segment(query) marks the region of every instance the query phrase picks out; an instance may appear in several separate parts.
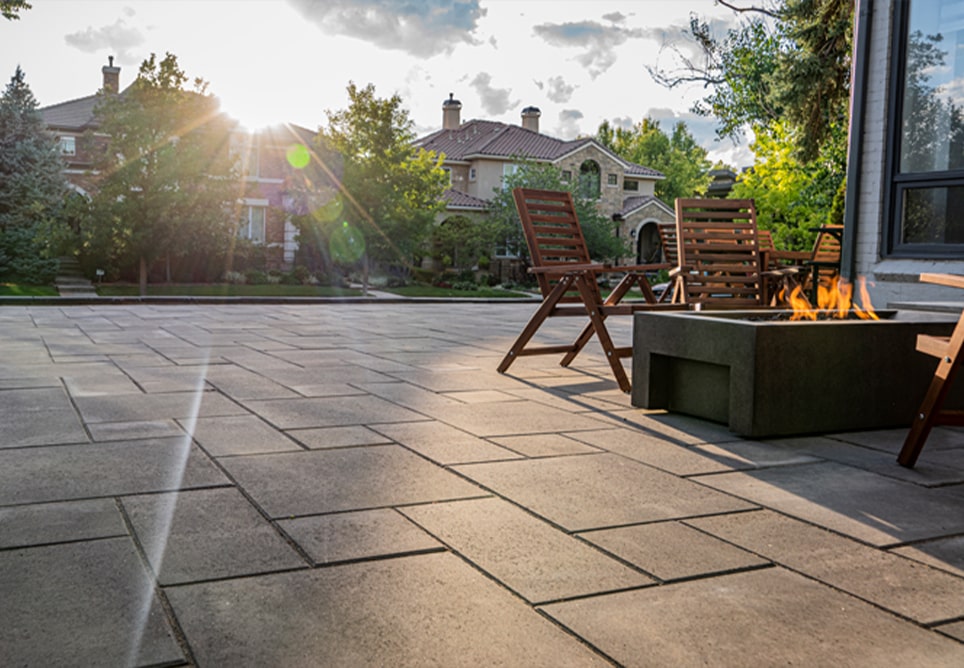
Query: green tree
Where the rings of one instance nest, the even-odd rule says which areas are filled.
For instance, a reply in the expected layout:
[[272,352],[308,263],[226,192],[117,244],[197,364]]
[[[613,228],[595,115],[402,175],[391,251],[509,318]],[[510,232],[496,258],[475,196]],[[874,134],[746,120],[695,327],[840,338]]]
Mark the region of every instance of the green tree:
[[523,255],[528,255],[512,193],[513,188],[519,187],[572,192],[576,212],[591,258],[600,261],[612,261],[631,253],[625,241],[616,236],[617,223],[600,213],[598,207],[598,197],[585,197],[578,192],[578,182],[563,183],[559,169],[551,165],[518,159],[516,163],[520,166],[515,172],[505,177],[503,188],[494,190],[488,209],[488,217],[495,229],[497,238],[506,240],[507,246]]
[[55,138],[48,134],[37,108],[37,102],[25,80],[24,72],[18,67],[0,98],[0,237],[6,237],[0,241],[0,277],[14,278],[36,282],[51,281],[56,270],[56,260],[47,258],[48,250],[42,233],[53,226],[66,193],[66,183],[62,173],[63,165],[60,159]]
[[233,125],[219,110],[216,98],[206,92],[207,86],[200,78],[193,81],[193,91],[175,56],[169,53],[160,61],[153,54],[142,63],[136,81],[121,94],[104,91],[96,110],[101,132],[109,138],[97,165],[104,175],[93,201],[94,214],[85,236],[86,250],[120,267],[137,265],[141,295],[146,293],[148,270],[155,261],[189,252],[221,253],[237,233],[237,219],[232,209],[238,193],[230,142]]
[[443,157],[419,148],[413,151],[414,125],[397,94],[385,99],[377,98],[372,84],[360,89],[352,81],[348,86],[349,106],[345,111],[326,111],[328,125],[319,132],[318,141],[323,150],[340,154],[344,162],[342,193],[344,201],[342,216],[333,221],[334,227],[329,234],[333,259],[345,263],[361,258],[365,260],[366,276],[369,259],[385,269],[409,270],[414,256],[426,243],[436,214],[444,208],[442,197],[447,180],[441,167]]
[[597,140],[621,157],[633,163],[644,165],[662,172],[666,178],[655,185],[655,195],[671,206],[677,197],[692,197],[695,193],[704,193],[709,183],[708,172],[711,164],[707,157],[707,151],[698,144],[682,121],[675,123],[671,136],[660,130],[659,122],[649,117],[631,128],[614,128],[605,120],[597,131]]
[[24,0],[0,0],[0,15],[1,15],[8,20],[17,20],[20,18],[19,13],[22,10],[31,9],[32,7],[29,3]]
[[[802,250],[811,248],[815,234],[814,229],[823,225],[842,223],[843,166],[846,156],[830,155],[843,144],[837,141],[828,142],[824,147],[821,160],[805,163],[801,161],[788,131],[783,124],[775,123],[767,127],[757,127],[755,143],[751,146],[757,158],[753,168],[742,176],[730,193],[730,198],[755,200],[760,228],[772,230],[777,247]],[[837,132],[846,132],[838,127]]]

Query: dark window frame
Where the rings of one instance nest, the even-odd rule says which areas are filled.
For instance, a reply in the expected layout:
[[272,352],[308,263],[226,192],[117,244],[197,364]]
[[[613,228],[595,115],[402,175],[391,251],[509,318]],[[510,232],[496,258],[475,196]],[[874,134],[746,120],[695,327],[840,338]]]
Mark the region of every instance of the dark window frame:
[[904,92],[910,23],[910,12],[912,0],[905,0],[892,3],[891,59],[889,70],[890,89],[887,94],[888,103],[883,210],[883,223],[881,227],[881,254],[883,258],[908,259],[964,259],[964,244],[902,243],[901,236],[903,223],[902,214],[905,194],[908,190],[920,188],[941,188],[964,187],[964,169],[909,173],[900,173],[900,164]]

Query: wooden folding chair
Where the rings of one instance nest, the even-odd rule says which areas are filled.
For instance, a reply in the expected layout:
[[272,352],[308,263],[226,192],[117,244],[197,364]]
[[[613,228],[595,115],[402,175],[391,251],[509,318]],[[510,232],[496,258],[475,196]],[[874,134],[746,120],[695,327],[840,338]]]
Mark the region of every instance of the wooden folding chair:
[[[571,193],[518,188],[513,193],[532,262],[529,272],[535,274],[544,300],[499,365],[498,371],[503,374],[519,356],[563,353],[561,365],[567,367],[594,335],[598,338],[620,389],[629,393],[631,385],[620,359],[632,355],[631,346],[616,348],[605,324],[608,315],[627,315],[639,310],[673,308],[670,304],[658,305],[645,273],[671,268],[668,264],[633,265],[616,267],[592,262],[577,218]],[[567,345],[526,346],[547,318],[556,316],[588,316],[589,322],[574,342]],[[597,279],[598,275],[615,272],[627,272],[606,299],[602,298]],[[645,301],[641,303],[620,303],[634,285],[639,287]]]
[[[961,352],[964,345],[964,312],[962,314],[950,337],[943,337],[921,334],[917,338],[916,350],[940,359],[937,369],[916,415],[898,458],[898,464],[908,468],[913,468],[933,427],[940,425],[964,426],[964,411],[942,408],[951,388],[962,358]],[[964,276],[940,274],[921,274],[919,281],[964,289]]]
[[768,306],[767,271],[759,246],[755,207],[752,200],[696,199],[676,199],[676,220],[679,266],[674,272],[678,284],[674,289],[677,302],[702,308],[759,308]]
[[[659,223],[657,228],[660,240],[662,255],[665,262],[675,269],[678,265],[678,246],[676,228],[675,222],[671,223]],[[676,290],[677,282],[671,280],[669,286],[663,291],[658,300],[661,303],[674,303],[677,301]]]

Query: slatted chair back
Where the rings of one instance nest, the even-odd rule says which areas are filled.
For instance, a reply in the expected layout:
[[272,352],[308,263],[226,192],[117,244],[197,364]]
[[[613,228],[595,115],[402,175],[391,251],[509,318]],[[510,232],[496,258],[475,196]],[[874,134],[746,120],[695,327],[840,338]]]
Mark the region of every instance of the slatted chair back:
[[[564,191],[551,191],[534,189],[516,188],[513,193],[533,267],[539,268],[558,266],[564,268],[568,265],[587,265],[591,262],[588,249],[578,221],[571,193]],[[537,272],[536,276],[543,298],[548,296],[558,281],[558,277]],[[560,299],[560,303],[582,302],[580,297],[573,292]],[[603,302],[596,282],[592,281],[589,286],[594,292],[598,302]]]
[[748,200],[699,199],[676,199],[676,221],[681,284],[678,299],[687,304],[697,304],[710,308],[749,308],[765,306],[765,289],[754,201]]
[[676,223],[659,223],[658,228],[663,257],[665,262],[674,266],[678,266],[678,253],[676,227]]

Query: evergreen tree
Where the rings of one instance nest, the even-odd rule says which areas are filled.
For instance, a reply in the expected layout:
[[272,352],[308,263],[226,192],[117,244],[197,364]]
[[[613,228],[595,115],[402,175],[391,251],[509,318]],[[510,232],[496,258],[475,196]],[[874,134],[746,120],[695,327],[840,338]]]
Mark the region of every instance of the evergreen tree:
[[159,61],[153,54],[142,63],[136,81],[120,95],[106,90],[96,110],[101,132],[110,137],[97,165],[104,175],[94,198],[92,224],[87,231],[86,246],[117,268],[138,266],[141,295],[146,293],[148,268],[159,259],[202,250],[218,255],[233,240],[237,231],[237,212],[233,210],[238,195],[230,143],[233,123],[218,111],[218,100],[206,92],[207,84],[196,78],[192,90],[187,89],[188,77],[179,67],[176,57],[169,53]]
[[18,67],[0,98],[0,278],[13,279],[41,283],[51,280],[56,270],[56,260],[46,258],[47,248],[40,234],[56,216],[65,194],[66,187],[56,139],[47,133],[35,99],[26,82],[24,72]]

